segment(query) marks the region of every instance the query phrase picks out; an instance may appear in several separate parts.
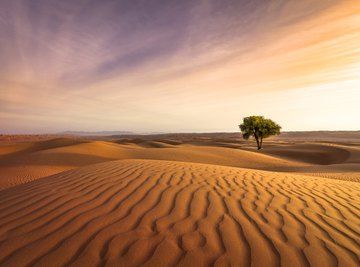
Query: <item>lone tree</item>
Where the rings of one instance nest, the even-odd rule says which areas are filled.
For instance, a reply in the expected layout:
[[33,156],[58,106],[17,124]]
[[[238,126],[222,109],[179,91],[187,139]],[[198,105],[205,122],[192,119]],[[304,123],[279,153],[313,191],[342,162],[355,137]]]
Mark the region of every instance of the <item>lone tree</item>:
[[280,134],[281,126],[279,125],[275,122],[270,119],[267,119],[262,116],[251,116],[243,118],[243,123],[239,125],[243,138],[247,140],[252,136],[254,137],[257,143],[257,147],[259,151],[262,147],[263,138],[266,138],[273,135],[277,135]]

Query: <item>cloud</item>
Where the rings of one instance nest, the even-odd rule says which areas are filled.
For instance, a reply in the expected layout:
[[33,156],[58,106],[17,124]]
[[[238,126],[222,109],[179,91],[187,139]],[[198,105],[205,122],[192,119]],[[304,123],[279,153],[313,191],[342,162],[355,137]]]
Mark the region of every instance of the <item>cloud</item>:
[[[263,102],[262,112],[273,114],[289,129],[296,129],[288,116],[281,116],[279,109],[286,112],[282,97],[301,90],[303,98],[328,88],[335,98],[341,96],[341,91],[333,89],[338,85],[350,92],[349,99],[354,98],[354,93],[349,86],[359,85],[360,39],[360,8],[351,1],[320,0],[315,3],[309,0],[301,1],[214,1],[97,1],[93,0],[73,1],[47,1],[3,0],[0,5],[0,61],[0,83],[2,123],[9,130],[33,130],[31,120],[35,126],[46,124],[49,129],[80,129],[84,127],[99,130],[124,129],[146,131],[191,129],[196,130],[206,129],[227,130],[232,128],[230,120],[244,113],[253,112],[258,103],[256,98],[264,94],[269,102]],[[302,119],[302,109],[292,110],[292,116]],[[311,130],[314,124],[322,127],[321,117],[308,124]],[[323,108],[330,115],[336,111],[330,112],[326,103],[319,103],[318,110]],[[342,99],[340,104],[355,105],[352,101]],[[214,122],[213,114],[215,108],[218,122]],[[186,127],[177,124],[173,121],[181,121]],[[360,126],[348,125],[349,128]]]

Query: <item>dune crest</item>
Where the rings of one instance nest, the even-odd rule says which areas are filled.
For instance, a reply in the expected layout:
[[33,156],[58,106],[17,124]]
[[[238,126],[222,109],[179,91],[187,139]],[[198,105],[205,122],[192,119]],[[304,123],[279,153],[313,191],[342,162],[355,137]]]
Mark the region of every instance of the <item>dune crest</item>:
[[67,265],[84,266],[229,266],[359,266],[359,256],[360,228],[359,223],[360,183],[280,173],[203,164],[150,160],[121,160],[98,164],[69,171],[3,190],[0,196],[0,265],[5,266],[63,266]]
[[167,160],[200,163],[265,170],[301,173],[330,178],[354,181],[360,181],[360,148],[357,146],[321,143],[295,144],[269,143],[263,151],[256,151],[252,148],[240,143],[235,143],[230,140],[206,140],[194,142],[188,140],[188,143],[178,140],[157,139],[153,141],[138,139],[130,139],[107,141],[91,140],[68,138],[57,138],[50,140],[35,142],[0,145],[0,190],[75,168],[118,159],[144,159]]

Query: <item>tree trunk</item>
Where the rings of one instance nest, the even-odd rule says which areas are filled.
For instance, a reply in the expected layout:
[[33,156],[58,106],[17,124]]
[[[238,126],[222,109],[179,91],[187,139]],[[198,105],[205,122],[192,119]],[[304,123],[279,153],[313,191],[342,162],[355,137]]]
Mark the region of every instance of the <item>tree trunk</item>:
[[258,149],[262,149],[263,137],[261,137],[260,140],[260,145]]
[[260,144],[258,136],[255,134],[254,135],[257,145],[257,149],[260,150],[261,148],[261,144]]

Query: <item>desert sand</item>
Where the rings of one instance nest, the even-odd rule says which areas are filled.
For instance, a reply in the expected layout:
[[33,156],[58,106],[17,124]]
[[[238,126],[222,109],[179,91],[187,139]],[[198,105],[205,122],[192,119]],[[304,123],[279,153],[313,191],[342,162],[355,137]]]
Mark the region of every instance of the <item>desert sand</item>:
[[116,137],[98,138],[62,137],[5,139],[0,144],[0,266],[293,266],[360,266],[360,139],[356,134],[347,139],[331,134],[331,140],[302,136],[298,132],[295,139],[288,136],[273,138],[265,141],[265,149],[256,151],[253,143],[240,140],[239,136],[208,135],[184,136]]

